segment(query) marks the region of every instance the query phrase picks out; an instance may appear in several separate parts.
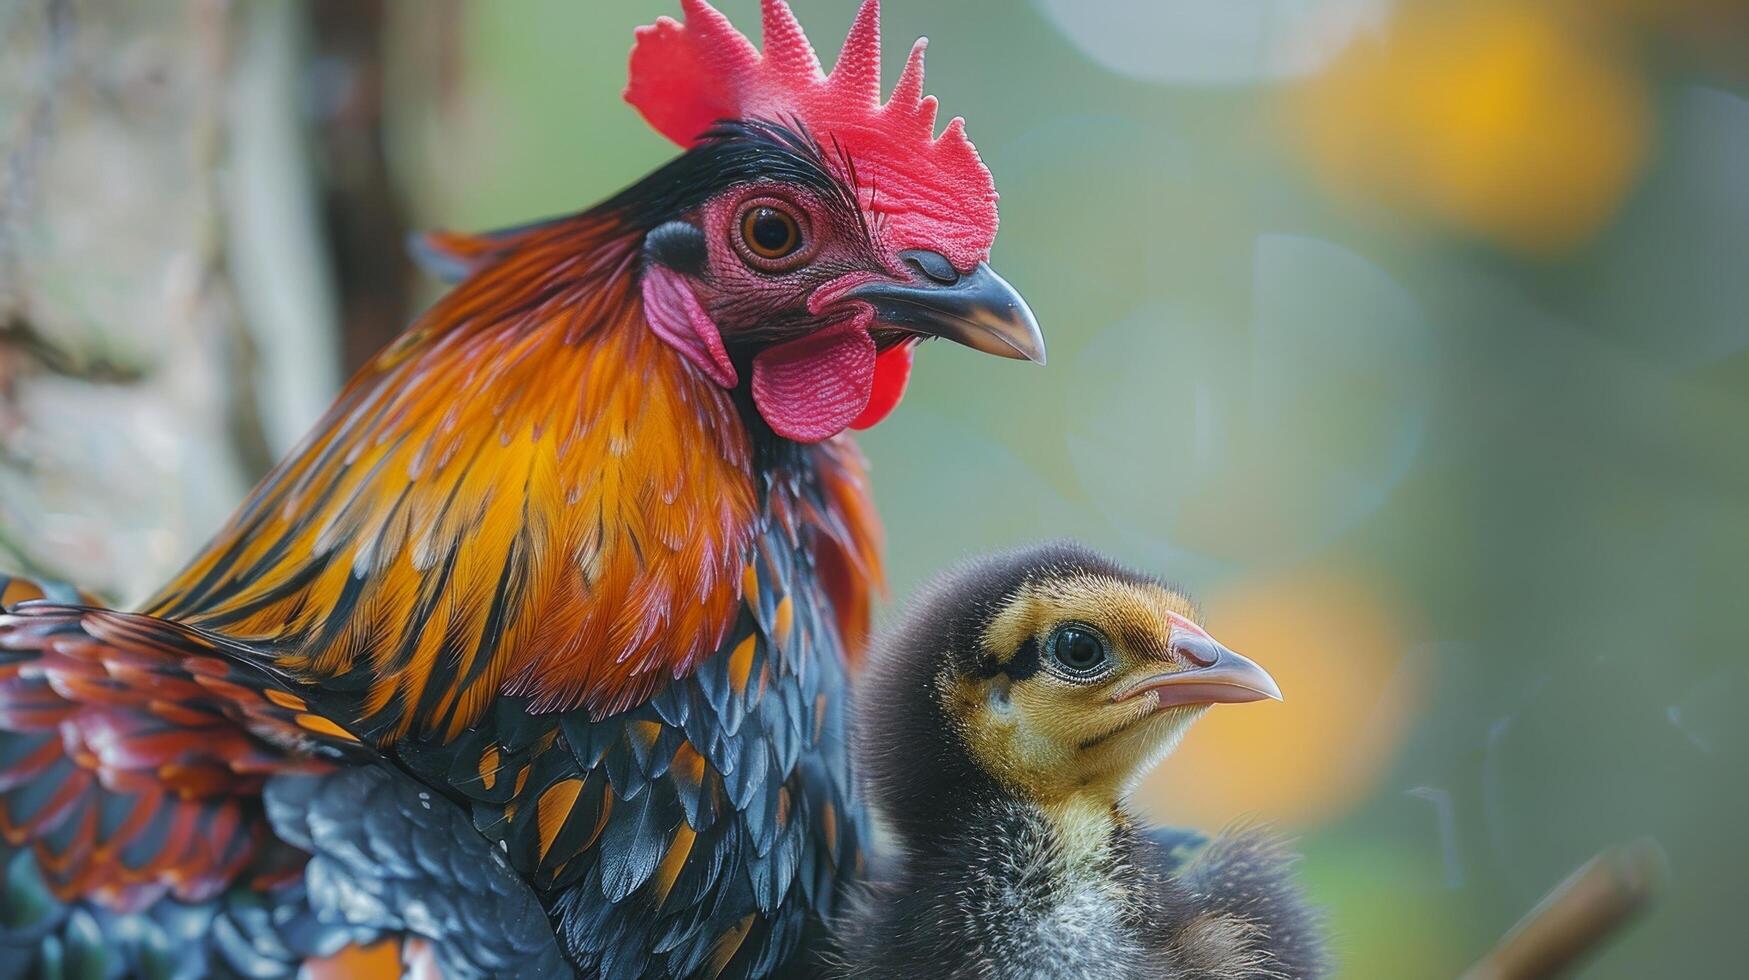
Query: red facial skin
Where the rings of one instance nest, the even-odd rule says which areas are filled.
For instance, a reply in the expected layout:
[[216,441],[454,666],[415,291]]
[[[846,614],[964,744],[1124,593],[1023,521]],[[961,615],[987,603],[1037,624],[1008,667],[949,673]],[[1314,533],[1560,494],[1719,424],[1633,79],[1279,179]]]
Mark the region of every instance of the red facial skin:
[[[765,318],[807,311],[821,325],[852,315],[861,304],[834,305],[830,300],[869,278],[907,278],[895,252],[872,243],[861,226],[846,219],[842,207],[829,207],[808,190],[785,184],[759,183],[740,186],[706,203],[695,221],[704,233],[708,251],[707,275],[693,279],[694,294],[723,330],[726,341],[755,331]],[[740,220],[747,209],[763,205],[784,211],[798,222],[803,243],[797,251],[777,261],[760,257],[743,240]]]
[[[659,270],[646,286],[646,306],[654,328],[714,380],[728,387],[741,381],[727,351],[753,348],[751,388],[760,413],[777,433],[796,441],[817,442],[851,427],[871,427],[895,407],[909,377],[911,338],[886,336],[886,357],[869,329],[873,314],[864,302],[841,299],[848,290],[871,280],[906,276],[895,252],[872,241],[860,215],[852,218],[842,202],[826,202],[811,191],[788,184],[761,182],[737,187],[707,202],[693,218],[706,243],[706,269],[681,281],[673,273]],[[762,207],[787,215],[796,225],[800,244],[783,256],[762,255],[744,235],[744,217]]]
[[[713,281],[698,284],[696,297],[677,302],[672,279],[645,286],[655,331],[712,378],[720,378],[736,341],[776,331],[775,345],[754,358],[751,385],[756,405],[773,430],[798,442],[818,442],[849,427],[870,428],[896,406],[909,378],[911,337],[869,335],[872,309],[833,300],[872,277],[909,281],[896,257],[907,248],[939,254],[963,275],[986,261],[997,229],[996,189],[957,117],[936,134],[937,100],[924,94],[923,39],[914,44],[888,100],[881,100],[879,0],[864,0],[830,73],[826,72],[785,0],[761,0],[762,51],[705,0],[681,0],[683,22],[664,17],[639,31],[630,57],[625,97],[656,129],[682,147],[694,147],[720,119],[782,119],[856,164],[844,175],[856,221],[792,189],[788,198],[798,219],[811,222],[805,256],[772,267],[736,250],[736,223],[751,187],[707,204],[697,222],[706,233]],[[813,337],[789,332],[807,322],[797,312],[813,313]],[[686,333],[715,324],[718,336]]]

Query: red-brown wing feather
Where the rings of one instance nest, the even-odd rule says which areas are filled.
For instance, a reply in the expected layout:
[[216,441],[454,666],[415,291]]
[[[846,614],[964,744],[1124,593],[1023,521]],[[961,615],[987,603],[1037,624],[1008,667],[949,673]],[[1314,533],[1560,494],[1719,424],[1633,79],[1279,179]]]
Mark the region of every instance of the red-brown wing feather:
[[61,899],[93,898],[122,909],[141,908],[167,893],[189,902],[207,899],[244,874],[261,886],[299,871],[304,858],[275,841],[265,822],[259,797],[265,778],[274,773],[325,769],[319,756],[341,754],[358,743],[339,726],[308,712],[300,697],[273,686],[269,675],[255,672],[194,631],[150,617],[36,601],[0,612],[0,833],[9,845],[30,849],[49,888]]

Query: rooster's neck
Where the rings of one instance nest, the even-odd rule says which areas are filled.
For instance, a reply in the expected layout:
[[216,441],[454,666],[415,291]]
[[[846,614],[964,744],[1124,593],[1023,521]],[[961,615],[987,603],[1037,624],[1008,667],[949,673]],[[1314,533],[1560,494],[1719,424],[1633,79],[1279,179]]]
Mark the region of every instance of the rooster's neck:
[[309,438],[269,474],[223,530],[150,604],[150,611],[274,649],[280,668],[326,687],[356,689],[359,724],[381,739],[411,730],[460,732],[500,693],[527,695],[538,711],[584,706],[599,716],[637,703],[715,650],[732,621],[746,554],[771,502],[735,397],[698,374],[646,327],[636,281],[637,235],[610,215],[589,215],[524,231],[498,259],[461,283],[351,381]]

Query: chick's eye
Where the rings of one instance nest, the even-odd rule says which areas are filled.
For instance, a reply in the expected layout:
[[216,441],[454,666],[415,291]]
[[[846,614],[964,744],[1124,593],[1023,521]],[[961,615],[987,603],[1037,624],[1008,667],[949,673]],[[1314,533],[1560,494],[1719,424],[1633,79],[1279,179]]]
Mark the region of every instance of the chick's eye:
[[1070,625],[1059,628],[1052,636],[1049,642],[1050,656],[1067,671],[1073,675],[1085,676],[1098,673],[1108,665],[1109,654],[1104,641],[1098,634],[1084,627]]
[[777,208],[768,206],[756,206],[748,209],[742,216],[740,229],[742,239],[748,250],[761,259],[778,260],[794,254],[802,245],[802,234],[796,219],[791,215]]

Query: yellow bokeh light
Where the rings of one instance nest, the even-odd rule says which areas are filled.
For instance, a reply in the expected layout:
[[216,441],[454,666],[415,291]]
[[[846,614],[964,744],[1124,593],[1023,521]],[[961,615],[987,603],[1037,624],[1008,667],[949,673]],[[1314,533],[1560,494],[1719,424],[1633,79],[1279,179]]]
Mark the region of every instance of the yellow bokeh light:
[[1341,194],[1372,198],[1412,216],[1434,220],[1530,253],[1561,251],[1595,236],[1617,210],[1644,162],[1652,116],[1642,80],[1608,28],[1545,4],[1487,1],[1461,4],[1413,4],[1402,9],[1382,37],[1356,42],[1323,73],[1290,90],[1289,117],[1319,179]]

